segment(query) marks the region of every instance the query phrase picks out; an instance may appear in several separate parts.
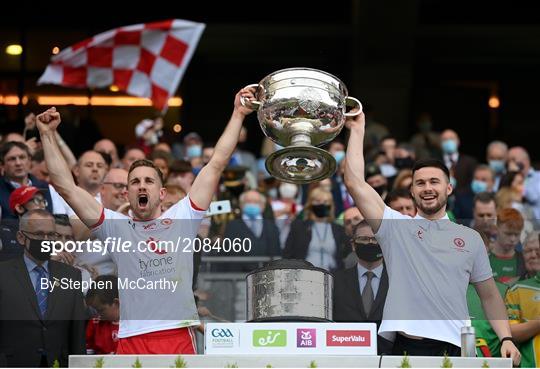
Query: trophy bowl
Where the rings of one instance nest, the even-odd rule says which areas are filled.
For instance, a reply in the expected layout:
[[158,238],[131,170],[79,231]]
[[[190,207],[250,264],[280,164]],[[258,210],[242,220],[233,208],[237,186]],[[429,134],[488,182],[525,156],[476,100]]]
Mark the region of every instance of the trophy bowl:
[[[318,147],[330,142],[339,134],[344,125],[346,117],[358,115],[362,110],[362,104],[356,99],[349,96],[346,86],[336,77],[324,71],[308,68],[290,68],[277,71],[265,77],[257,84],[251,84],[246,87],[256,87],[255,100],[242,99],[242,104],[257,110],[258,121],[265,135],[283,148],[269,155],[265,163],[269,173],[280,181],[301,184],[317,181],[332,176],[336,169],[336,161],[329,152]],[[349,105],[358,109],[352,113],[345,112]]]

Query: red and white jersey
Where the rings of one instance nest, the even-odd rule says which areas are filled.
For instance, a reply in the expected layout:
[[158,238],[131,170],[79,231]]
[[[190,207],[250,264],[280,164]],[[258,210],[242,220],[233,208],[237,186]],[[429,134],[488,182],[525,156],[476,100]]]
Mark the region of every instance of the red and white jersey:
[[104,209],[100,220],[93,229],[93,234],[104,243],[109,238],[108,251],[117,266],[120,307],[120,321],[119,338],[129,337],[146,333],[190,326],[199,324],[197,311],[192,290],[193,263],[192,242],[196,237],[200,223],[206,211],[197,208],[187,196],[156,219],[145,221],[139,221],[108,209]]

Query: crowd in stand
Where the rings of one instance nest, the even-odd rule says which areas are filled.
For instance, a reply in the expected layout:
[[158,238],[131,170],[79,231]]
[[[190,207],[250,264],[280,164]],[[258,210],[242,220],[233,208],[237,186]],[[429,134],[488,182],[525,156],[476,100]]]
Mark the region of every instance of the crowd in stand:
[[[419,131],[408,141],[399,142],[381,123],[367,121],[365,144],[365,179],[391,209],[412,217],[416,216],[416,207],[410,192],[413,164],[418,158],[438,158],[447,166],[454,190],[449,200],[447,214],[451,220],[477,230],[484,241],[493,273],[502,296],[506,301],[514,339],[521,349],[523,366],[538,366],[540,354],[540,172],[533,169],[527,149],[520,147],[508,147],[504,141],[493,141],[487,146],[485,158],[474,158],[461,152],[459,134],[451,129],[435,133],[427,116],[419,123]],[[197,287],[197,274],[201,256],[248,256],[302,259],[334,273],[334,321],[381,321],[388,283],[382,252],[372,231],[347,190],[343,177],[346,146],[341,140],[334,140],[325,147],[338,162],[338,171],[330,178],[306,186],[276,181],[264,168],[265,155],[278,148],[266,138],[258,155],[243,149],[247,134],[244,126],[237,146],[214,194],[214,201],[230,200],[231,212],[204,218],[197,237],[213,240],[250,239],[251,251],[238,253],[214,249],[195,253],[193,287],[195,295],[205,295]],[[140,159],[150,159],[163,175],[166,194],[160,206],[164,212],[188,194],[197,175],[213,156],[214,146],[197,133],[191,132],[175,142],[162,141],[163,120],[157,118],[142,121],[136,128],[137,143],[121,149],[107,138],[96,140],[92,149],[76,155],[74,144],[57,133],[57,142],[77,184],[106,208],[130,216],[131,210],[127,196],[128,174],[131,164]],[[0,179],[1,239],[0,262],[23,257],[23,245],[30,245],[31,255],[39,259],[41,251],[32,249],[32,240],[39,239],[66,241],[89,239],[91,233],[77,218],[74,212],[49,182],[49,173],[39,139],[29,138],[35,124],[35,115],[28,114],[24,132],[11,132],[3,135],[0,147],[2,174]],[[53,337],[65,343],[65,350],[71,353],[115,353],[120,304],[118,289],[84,290],[85,302],[75,303],[64,317],[58,309],[56,317],[72,324],[70,337]],[[63,252],[51,258],[80,270],[83,280],[113,281],[118,267],[108,254]],[[469,288],[467,295],[469,310],[477,335],[478,356],[498,356],[500,344],[481,312],[479,299],[474,289]],[[222,272],[250,272],[256,265],[236,261],[229,263],[217,263],[212,270]],[[82,331],[86,331],[86,344],[73,341]],[[389,343],[379,339],[379,352],[387,352]],[[31,261],[27,265],[33,285],[33,273],[48,273],[34,270]],[[50,225],[32,222],[34,218],[44,219],[50,216]],[[82,315],[88,317],[85,327],[74,322]],[[200,316],[211,315],[201,302],[199,309]],[[13,339],[4,328],[0,339]],[[0,263],[0,277],[9,278],[5,271]],[[43,304],[38,293],[37,310]]]

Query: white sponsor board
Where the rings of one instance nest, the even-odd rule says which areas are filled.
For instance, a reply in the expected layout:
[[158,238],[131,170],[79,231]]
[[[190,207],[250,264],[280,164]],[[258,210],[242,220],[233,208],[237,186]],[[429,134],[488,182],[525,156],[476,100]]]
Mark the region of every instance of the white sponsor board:
[[323,354],[336,355],[377,355],[377,340],[376,325],[372,323],[333,323],[295,322],[293,323],[205,323],[205,354],[268,354],[272,353],[318,355]]

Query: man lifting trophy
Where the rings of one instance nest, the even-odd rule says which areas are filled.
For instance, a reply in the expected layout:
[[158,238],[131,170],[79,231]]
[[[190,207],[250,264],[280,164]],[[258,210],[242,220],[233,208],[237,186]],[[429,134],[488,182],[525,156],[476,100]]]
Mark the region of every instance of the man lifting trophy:
[[[265,135],[284,148],[274,152],[266,159],[266,168],[271,175],[282,181],[300,184],[318,181],[331,176],[336,171],[336,162],[330,153],[318,147],[329,142],[339,134],[344,125],[346,117],[360,114],[363,106],[357,99],[349,96],[346,86],[336,77],[324,71],[307,68],[291,68],[277,71],[267,76],[258,83],[247,87],[257,87],[256,99],[251,101],[242,100],[242,103],[257,110],[258,120]],[[347,103],[352,103],[357,110],[353,113],[346,113]]]

